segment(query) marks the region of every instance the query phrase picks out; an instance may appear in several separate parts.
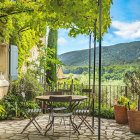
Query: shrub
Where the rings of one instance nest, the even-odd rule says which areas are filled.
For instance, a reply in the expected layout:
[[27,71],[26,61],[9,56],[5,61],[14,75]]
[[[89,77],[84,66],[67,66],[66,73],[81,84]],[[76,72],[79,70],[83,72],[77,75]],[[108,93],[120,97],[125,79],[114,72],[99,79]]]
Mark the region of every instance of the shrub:
[[[35,102],[35,97],[40,94],[43,93],[43,88],[42,86],[37,79],[33,73],[31,73],[27,72],[24,76],[17,81],[13,82],[11,85],[11,87],[7,95],[2,99],[0,103],[3,107],[5,109],[5,113],[7,117],[7,118],[20,117],[25,117],[23,112],[28,108],[32,108],[30,109],[37,107],[37,104]],[[25,105],[25,101],[20,93],[25,92],[26,96],[26,100],[27,102]]]
[[[100,114],[102,118],[112,119],[116,118],[114,116],[114,109],[112,108],[110,108],[103,106],[101,108],[101,113]],[[94,116],[98,116],[98,107],[99,106],[95,105],[94,114]]]
[[7,118],[11,118],[17,116],[18,118],[19,114],[18,116],[20,109],[18,109],[18,103],[22,101],[19,99],[19,96],[13,94],[9,94],[7,95],[1,100],[1,104],[4,108],[7,116]]
[[24,76],[17,81],[12,84],[12,86],[11,93],[13,94],[18,93],[25,92],[26,96],[26,100],[34,100],[36,96],[37,96],[43,93],[43,87],[39,82],[37,79],[34,74],[27,72]]
[[0,115],[4,113],[5,113],[5,111],[2,105],[0,105]]
[[140,71],[134,71],[132,72],[127,72],[125,75],[124,81],[126,84],[129,90],[133,93],[137,94],[139,98],[138,99],[138,109],[140,112]]
[[8,119],[10,119],[14,117],[18,117],[18,118],[22,117],[26,117],[24,113],[26,109],[31,108],[29,109],[33,109],[37,107],[38,107],[37,103],[36,103],[33,101],[27,101],[25,104],[25,102],[20,94],[10,94],[6,96],[1,100],[1,105],[2,105],[5,111],[5,113]]
[[28,100],[32,100],[38,95],[42,94],[43,92],[43,88],[41,84],[37,81],[37,79],[31,75],[30,74],[26,74],[25,77],[24,77],[20,80],[22,81],[24,85],[23,84],[24,88],[25,89],[23,89],[26,95],[26,99]]
[[22,117],[27,118],[26,113],[25,113],[27,109],[34,109],[39,108],[38,104],[36,102],[32,101],[27,101],[26,103],[24,102],[20,102],[19,105],[20,113],[20,117]]
[[1,104],[0,106],[0,120],[2,120],[6,118],[7,117],[6,112],[3,106]]

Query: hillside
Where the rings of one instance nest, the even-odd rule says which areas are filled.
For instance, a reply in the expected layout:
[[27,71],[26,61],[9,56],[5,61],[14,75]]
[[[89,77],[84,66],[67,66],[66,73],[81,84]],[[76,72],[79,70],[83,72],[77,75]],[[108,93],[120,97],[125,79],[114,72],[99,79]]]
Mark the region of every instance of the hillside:
[[[117,44],[115,45],[102,47],[102,65],[106,66],[111,65],[121,65],[126,64],[135,63],[139,61],[140,61],[140,41],[134,41],[136,42],[125,43]],[[75,51],[74,51],[66,53],[59,55],[59,58],[65,65],[70,66],[84,66],[88,65],[88,49],[83,50]],[[96,64],[98,64],[98,48],[97,46],[96,53]],[[92,64],[93,62],[93,48],[92,50]]]

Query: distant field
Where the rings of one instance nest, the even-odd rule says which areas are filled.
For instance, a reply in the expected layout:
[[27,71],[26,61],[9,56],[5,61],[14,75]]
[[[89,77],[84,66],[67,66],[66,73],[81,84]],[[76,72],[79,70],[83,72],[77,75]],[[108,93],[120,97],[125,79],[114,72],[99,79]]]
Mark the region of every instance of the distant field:
[[[88,85],[89,81],[89,79],[88,74],[84,75],[85,74],[64,74],[65,77],[70,77],[68,78],[74,79],[78,81],[79,81],[80,84],[84,83],[82,84],[87,85]],[[107,81],[102,81],[102,85],[121,85],[122,86],[126,84],[122,81],[124,80],[109,80]],[[93,83],[93,79],[91,77],[91,85]],[[96,85],[98,85],[98,80],[96,80]]]

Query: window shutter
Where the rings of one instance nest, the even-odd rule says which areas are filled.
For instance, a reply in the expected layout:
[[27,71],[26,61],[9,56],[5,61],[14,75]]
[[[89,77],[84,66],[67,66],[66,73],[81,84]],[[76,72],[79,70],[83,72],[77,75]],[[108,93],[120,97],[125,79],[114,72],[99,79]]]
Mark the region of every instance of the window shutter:
[[17,80],[18,78],[18,50],[17,46],[13,45],[11,45],[11,46],[10,50],[11,48],[10,55],[10,80]]

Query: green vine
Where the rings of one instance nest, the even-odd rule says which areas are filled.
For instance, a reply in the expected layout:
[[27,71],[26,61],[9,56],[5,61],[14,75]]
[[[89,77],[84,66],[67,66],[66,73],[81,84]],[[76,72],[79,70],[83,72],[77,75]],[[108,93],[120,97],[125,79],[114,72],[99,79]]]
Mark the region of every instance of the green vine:
[[30,51],[37,43],[39,39],[38,36],[37,37],[34,30],[28,30],[22,33],[21,34],[20,38],[17,38],[16,42],[15,42],[18,47],[18,55],[19,53],[18,60],[18,69],[19,73],[21,73],[21,69],[23,65],[23,64],[27,62],[29,57],[30,57]]
[[[14,44],[18,46],[19,50],[19,66],[18,70],[20,74],[21,68],[24,62],[26,62],[28,57],[29,57],[29,53],[32,47],[38,42],[39,38],[41,38],[45,36],[46,28],[47,26],[52,29],[56,30],[60,28],[69,28],[70,30],[69,34],[74,37],[78,34],[89,34],[89,29],[94,32],[94,27],[93,25],[95,21],[95,20],[99,21],[99,12],[98,5],[97,1],[87,0],[82,0],[78,1],[74,0],[60,0],[62,1],[54,0],[48,0],[46,3],[46,0],[40,0],[36,1],[32,0],[21,0],[15,1],[7,0],[4,0],[0,1],[0,42],[9,44],[9,41]],[[111,21],[110,12],[110,8],[112,1],[113,0],[102,0],[102,15],[103,13],[102,20],[102,35],[106,32],[110,25]],[[99,35],[98,30],[99,27],[97,25],[97,39]]]

